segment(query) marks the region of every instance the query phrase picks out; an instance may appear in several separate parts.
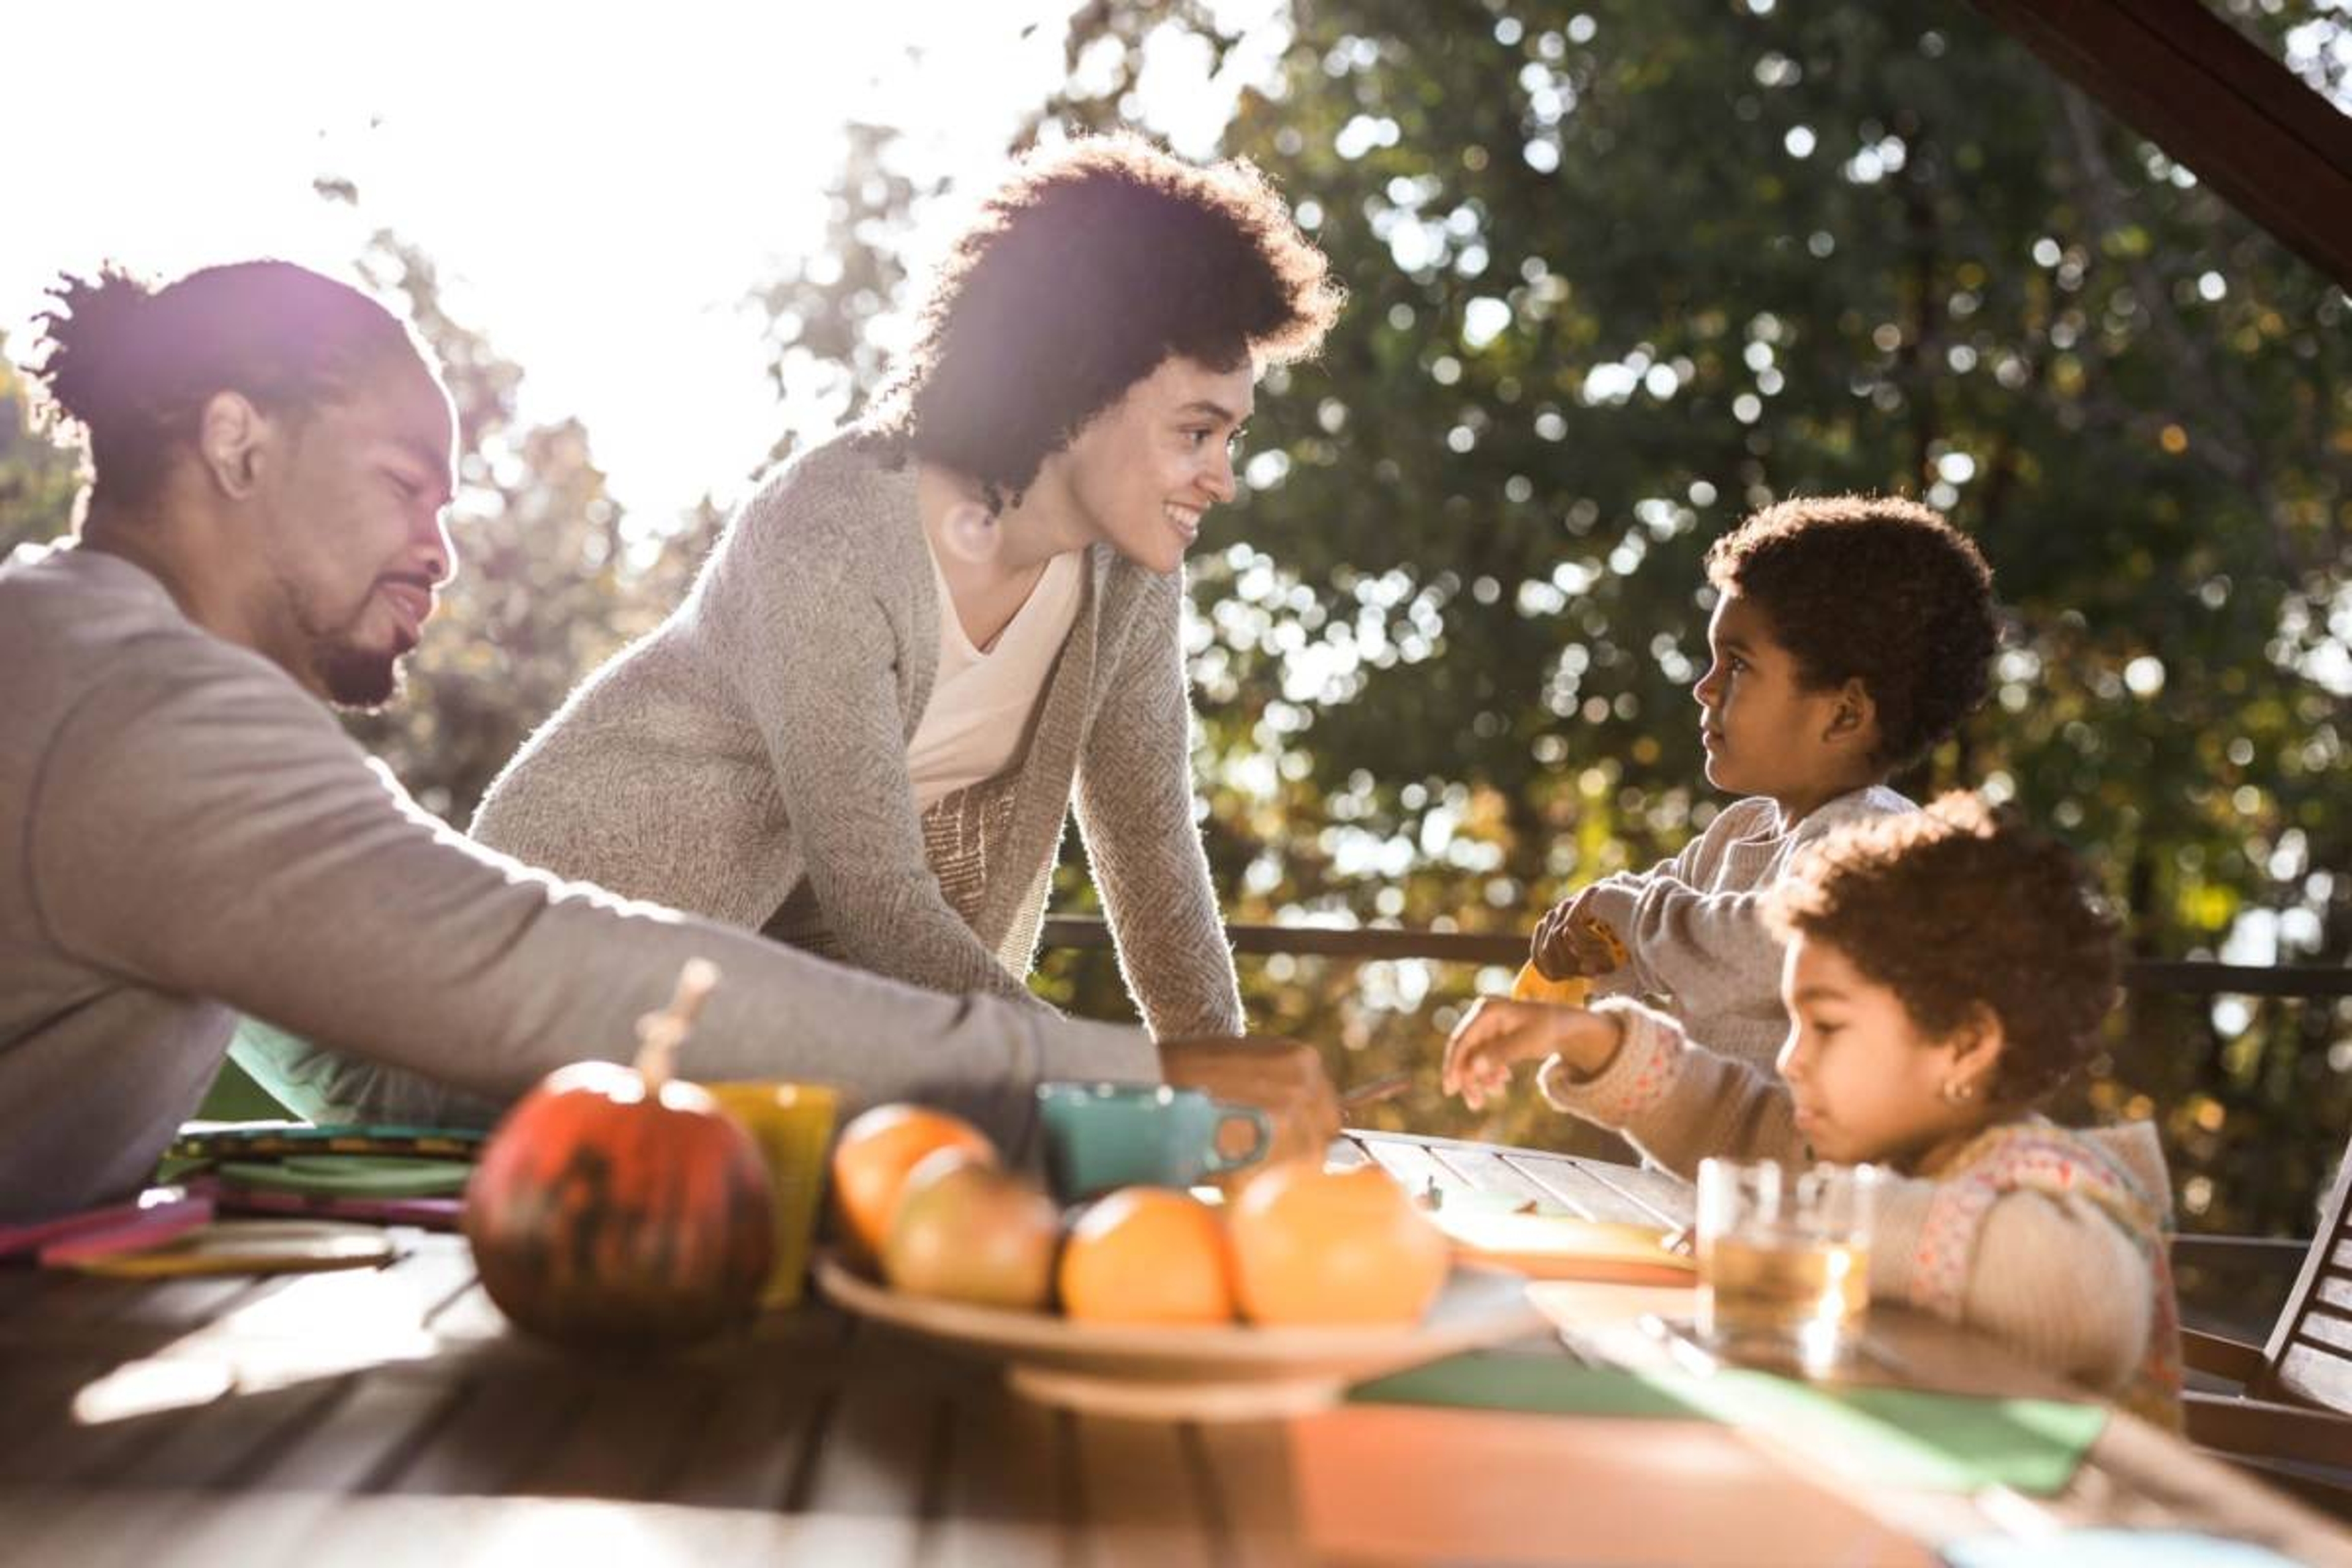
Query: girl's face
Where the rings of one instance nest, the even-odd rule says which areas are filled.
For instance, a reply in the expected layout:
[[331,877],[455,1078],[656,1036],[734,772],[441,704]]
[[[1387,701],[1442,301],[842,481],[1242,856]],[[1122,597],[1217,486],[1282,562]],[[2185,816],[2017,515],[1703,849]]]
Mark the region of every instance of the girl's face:
[[1707,781],[1728,794],[1772,797],[1794,819],[1867,778],[1869,744],[1875,737],[1842,723],[1840,688],[1810,688],[1804,684],[1796,658],[1778,640],[1763,610],[1738,593],[1726,590],[1717,604],[1708,626],[1710,665],[1693,690],[1703,710],[1702,731]]
[[[1991,1119],[1987,1092],[2000,1047],[1998,1024],[1989,1019],[1938,1040],[1921,1032],[1894,989],[1865,978],[1837,949],[1799,933],[1784,954],[1780,994],[1792,1023],[1778,1063],[1795,1101],[1797,1128],[1819,1158],[1840,1163],[1879,1162],[1907,1168],[1939,1142],[1974,1131]],[[1955,1102],[1945,1096],[1947,1083],[1969,1086],[1970,1095]]]

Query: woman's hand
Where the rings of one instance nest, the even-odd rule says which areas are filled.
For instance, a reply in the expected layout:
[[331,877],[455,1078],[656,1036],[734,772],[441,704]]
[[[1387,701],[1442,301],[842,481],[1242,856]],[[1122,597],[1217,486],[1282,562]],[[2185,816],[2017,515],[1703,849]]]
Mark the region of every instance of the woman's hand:
[[1340,1130],[1341,1118],[1336,1091],[1317,1052],[1310,1047],[1285,1039],[1266,1037],[1227,1037],[1164,1042],[1160,1048],[1165,1081],[1176,1088],[1202,1090],[1216,1099],[1256,1107],[1268,1113],[1274,1134],[1264,1163],[1309,1157],[1320,1163]]
[[1622,1041],[1622,1026],[1615,1016],[1578,1007],[1486,997],[1476,1002],[1447,1040],[1441,1079],[1442,1091],[1457,1095],[1475,1111],[1507,1089],[1514,1067],[1558,1055],[1572,1071],[1590,1078],[1613,1060]]

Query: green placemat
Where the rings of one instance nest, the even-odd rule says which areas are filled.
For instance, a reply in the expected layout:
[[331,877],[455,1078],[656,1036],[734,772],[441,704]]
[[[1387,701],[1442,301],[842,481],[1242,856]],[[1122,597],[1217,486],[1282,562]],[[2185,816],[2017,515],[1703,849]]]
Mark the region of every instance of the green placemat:
[[1556,1356],[1518,1353],[1471,1352],[1439,1360],[1354,1386],[1346,1396],[1350,1403],[1444,1405],[1528,1414],[1621,1417],[1708,1419],[1712,1416],[1659,1383],[1628,1372],[1589,1368]]
[[2107,1410],[2097,1404],[1976,1397],[1884,1387],[1818,1386],[1761,1372],[1730,1369],[1709,1376],[1587,1368],[1564,1359],[1475,1352],[1438,1362],[1358,1386],[1349,1396],[1353,1402],[1436,1405],[1548,1415],[1702,1419],[1769,1434],[1772,1440],[1867,1485],[1967,1493],[1995,1485],[2044,1496],[2063,1490],[2106,1423]]

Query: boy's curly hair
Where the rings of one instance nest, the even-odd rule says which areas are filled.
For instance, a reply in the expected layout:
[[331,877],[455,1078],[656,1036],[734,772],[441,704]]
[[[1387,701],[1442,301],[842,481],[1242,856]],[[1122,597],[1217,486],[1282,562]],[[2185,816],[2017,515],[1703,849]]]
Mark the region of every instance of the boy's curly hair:
[[1017,501],[1049,456],[1173,353],[1221,370],[1312,357],[1345,300],[1323,254],[1304,237],[1275,187],[1246,160],[1193,166],[1129,133],[1090,137],[1024,155],[958,239],[933,278],[915,344],[877,401],[867,430],[979,481],[992,507]]
[[1976,1007],[1989,1008],[2001,1026],[2005,1043],[1991,1088],[1996,1100],[2032,1104],[2054,1089],[2095,1050],[2098,1027],[2117,996],[2117,920],[2079,861],[2066,847],[2032,830],[2013,809],[1989,807],[1978,795],[1958,793],[1942,796],[1923,811],[1879,816],[1834,832],[1799,858],[1765,902],[1767,923],[1784,942],[1800,933],[1834,948],[1868,979],[1892,989],[1921,1032],[1938,1037],[1965,1024]]
[[1947,735],[1984,699],[1998,638],[1990,569],[1975,544],[1930,508],[1901,499],[1846,495],[1787,500],[1763,509],[1713,543],[1705,558],[1710,582],[1719,590],[1738,593],[1759,607],[1809,687],[1819,689],[1859,678],[1874,702],[1880,736],[1876,760],[1892,772],[1916,759]]

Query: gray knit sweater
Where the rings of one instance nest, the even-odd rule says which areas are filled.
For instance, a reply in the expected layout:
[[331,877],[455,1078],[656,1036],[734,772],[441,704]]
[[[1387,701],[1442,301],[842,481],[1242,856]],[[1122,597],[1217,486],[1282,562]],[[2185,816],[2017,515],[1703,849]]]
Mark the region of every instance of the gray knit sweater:
[[137,1187],[217,1069],[239,1011],[410,1073],[440,1098],[403,1100],[399,1113],[432,1117],[504,1101],[562,1062],[629,1054],[634,1018],[664,1001],[686,957],[709,956],[724,973],[682,1065],[701,1079],[797,1077],[840,1084],[852,1109],[876,1099],[925,1099],[971,1115],[1017,1155],[1033,1122],[1035,1082],[1071,1076],[1151,1081],[1158,1058],[1140,1031],[1051,1017],[989,997],[945,997],[807,956],[718,923],[625,902],[471,845],[420,809],[281,668],[191,624],[157,579],[119,557],[69,548],[17,552],[0,574],[0,1224],[86,1204]]
[[521,858],[625,892],[779,935],[778,911],[814,900],[832,948],[860,967],[933,989],[1025,997],[1051,872],[1072,800],[1130,990],[1156,1037],[1236,1035],[1244,1026],[1237,985],[1192,805],[1189,709],[1180,637],[1181,577],[1151,574],[1097,544],[1089,552],[1086,598],[1039,706],[971,923],[958,916],[927,860],[906,755],[934,688],[941,613],[917,507],[913,463],[890,468],[872,442],[850,434],[812,449],[771,478],[731,523],[685,602],[661,626],[589,677],[493,783],[472,828],[478,838]]
[[1761,919],[1763,902],[1800,851],[1845,824],[1916,808],[1905,795],[1882,784],[1836,796],[1793,824],[1784,824],[1777,804],[1766,797],[1743,797],[1722,809],[1696,840],[1644,873],[1618,873],[1592,885],[1590,911],[1610,924],[1630,949],[1628,963],[1594,982],[1595,995],[1654,995],[1661,998],[1692,1037],[1769,1072],[1789,1029],[1778,992],[1782,950]]

